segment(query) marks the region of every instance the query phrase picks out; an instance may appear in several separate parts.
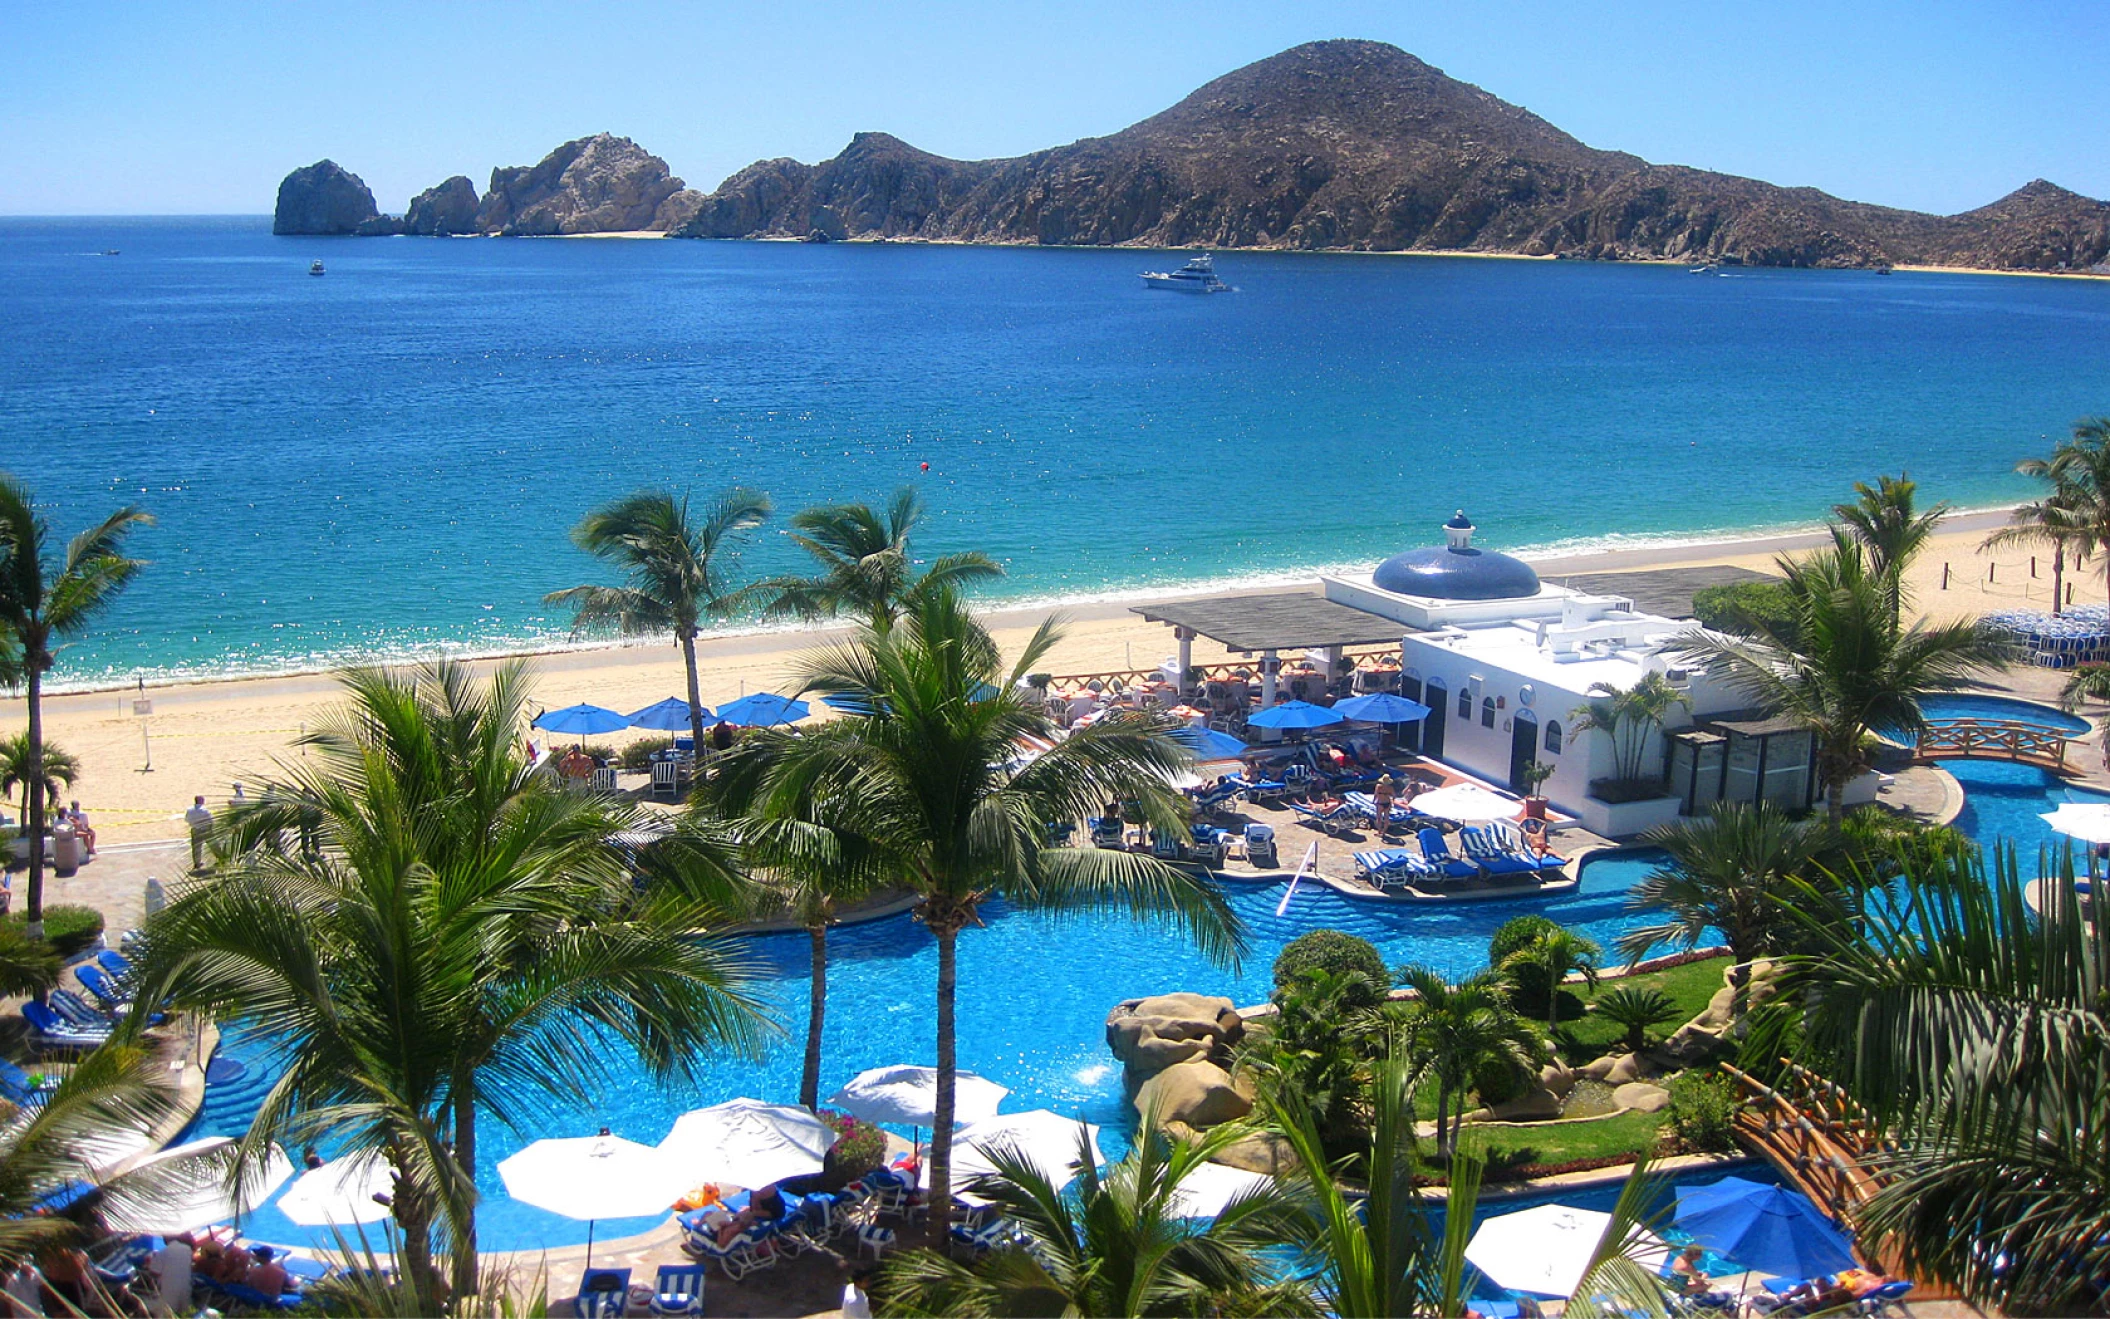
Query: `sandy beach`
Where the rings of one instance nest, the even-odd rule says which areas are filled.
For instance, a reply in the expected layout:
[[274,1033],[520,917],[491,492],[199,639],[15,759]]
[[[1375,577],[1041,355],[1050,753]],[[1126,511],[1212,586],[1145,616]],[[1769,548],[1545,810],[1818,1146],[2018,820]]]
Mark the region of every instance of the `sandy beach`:
[[[297,754],[292,742],[340,698],[335,677],[318,674],[150,687],[151,715],[135,716],[133,690],[47,696],[45,736],[79,758],[83,775],[70,794],[83,802],[105,845],[182,836],[181,813],[197,792],[222,801],[237,783],[252,784],[270,776],[274,762]],[[2039,553],[2034,578],[2028,549],[1979,552],[1985,531],[2006,521],[2003,511],[1954,516],[1919,561],[1912,582],[1917,607],[1932,618],[1972,617],[2001,609],[2049,607],[2049,558]],[[683,691],[680,652],[669,642],[545,654],[534,659],[539,699],[551,708],[584,701],[628,711]],[[1061,675],[1154,666],[1174,651],[1169,629],[1140,619],[1124,600],[1070,608],[1064,638],[1042,669]],[[788,691],[798,652],[847,635],[840,627],[709,639],[699,643],[702,698],[709,705],[761,690]],[[1692,546],[1639,548],[1537,561],[1536,567],[1549,582],[1578,573],[1711,564],[1770,570],[1776,556],[1816,545],[1821,532]],[[994,610],[990,620],[1000,642],[1015,653],[1049,610]],[[2087,604],[2105,599],[2100,566],[2068,577],[2076,600]],[[12,734],[24,726],[24,704],[17,698],[0,707],[0,734]],[[1196,663],[1220,662],[1227,655],[1204,641],[1195,647]],[[592,739],[619,746],[642,732]]]

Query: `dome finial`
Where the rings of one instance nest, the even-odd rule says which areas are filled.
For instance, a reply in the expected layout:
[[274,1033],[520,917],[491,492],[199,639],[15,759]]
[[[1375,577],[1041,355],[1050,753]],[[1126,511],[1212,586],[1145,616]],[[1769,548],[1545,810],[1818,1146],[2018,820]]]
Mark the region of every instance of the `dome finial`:
[[1470,549],[1470,543],[1475,527],[1463,510],[1459,509],[1450,520],[1443,524],[1449,548],[1454,551],[1464,551]]

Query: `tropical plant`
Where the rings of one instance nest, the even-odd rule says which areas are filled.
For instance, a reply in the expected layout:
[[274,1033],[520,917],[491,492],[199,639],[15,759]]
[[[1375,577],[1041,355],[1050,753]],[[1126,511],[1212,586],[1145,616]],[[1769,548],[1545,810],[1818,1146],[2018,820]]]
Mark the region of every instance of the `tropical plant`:
[[1793,596],[1784,583],[1767,580],[1740,582],[1699,588],[1693,595],[1693,615],[1703,626],[1719,631],[1741,634],[1780,635],[1785,628],[1791,634],[1795,605]]
[[[152,1198],[153,1186],[147,1177],[105,1179],[94,1165],[128,1137],[147,1130],[173,1112],[177,1097],[167,1083],[167,1064],[149,1052],[119,1045],[105,1045],[83,1056],[41,1101],[23,1110],[10,1109],[0,1127],[0,1266],[9,1267],[48,1248],[89,1244],[82,1222],[76,1215],[55,1215],[41,1209],[39,1201],[76,1183],[95,1184],[116,1197]],[[99,1195],[81,1207],[92,1208]]]
[[1660,753],[1652,766],[1649,753],[1657,750],[1657,741],[1671,712],[1688,700],[1663,674],[1651,672],[1631,687],[1623,690],[1607,683],[1593,683],[1586,693],[1590,699],[1571,713],[1571,733],[1601,730],[1613,739],[1616,783],[1624,785],[1661,784]]
[[[397,1174],[393,1213],[403,1239],[400,1259],[420,1305],[436,1303],[432,1230],[445,1228],[457,1295],[476,1293],[475,1174],[481,1115],[512,1125],[535,1115],[534,1095],[572,1097],[620,1040],[656,1075],[691,1076],[711,1049],[753,1046],[761,1019],[734,955],[702,934],[718,922],[723,902],[671,879],[640,892],[614,839],[633,822],[634,808],[564,791],[529,766],[518,749],[528,697],[526,667],[514,661],[479,683],[465,666],[445,662],[405,675],[363,670],[344,678],[350,700],[297,742],[303,758],[280,764],[262,794],[224,818],[216,844],[230,859],[212,881],[187,884],[147,925],[138,998],[250,1020],[285,1043],[287,1068],[257,1111],[243,1148],[253,1158],[270,1142],[380,1151]],[[313,841],[287,851],[288,834]]]
[[1903,474],[1897,477],[1880,476],[1875,487],[1855,482],[1856,501],[1835,505],[1833,511],[1847,535],[1862,547],[1872,572],[1884,582],[1893,623],[1899,619],[1906,599],[1905,576],[1911,563],[1952,508],[1942,501],[1923,511],[1916,508],[1916,483]]
[[703,712],[694,643],[707,619],[731,617],[751,596],[747,589],[734,589],[726,582],[727,562],[734,554],[737,536],[762,524],[772,509],[766,494],[736,487],[720,494],[693,519],[689,497],[662,490],[641,491],[592,510],[571,532],[577,547],[624,570],[629,581],[623,586],[582,585],[546,595],[545,604],[574,609],[576,629],[610,624],[626,635],[671,632],[683,656],[692,735],[698,748],[704,746]]
[[[1121,910],[1176,922],[1212,956],[1235,962],[1241,942],[1238,920],[1214,883],[1162,861],[1122,851],[1049,846],[1047,822],[1096,815],[1110,799],[1133,804],[1147,821],[1166,829],[1184,829],[1184,804],[1169,784],[1188,759],[1157,720],[1140,716],[1110,718],[1056,741],[1041,705],[1023,698],[1017,680],[1044,658],[1061,634],[1053,619],[1040,626],[1008,670],[995,643],[956,595],[938,590],[921,595],[893,628],[863,628],[850,641],[806,657],[797,673],[800,689],[845,698],[855,712],[798,735],[758,729],[721,766],[716,798],[731,816],[746,821],[814,822],[868,850],[874,874],[916,896],[914,912],[938,944],[935,1029],[937,1087],[930,1170],[933,1231],[941,1236],[950,1206],[958,936],[991,897],[1021,908]],[[1021,764],[1020,748],[1032,738],[1054,748]]]
[[1844,788],[1866,766],[1865,740],[1876,730],[1916,736],[1925,726],[1918,702],[1927,695],[1956,690],[2013,656],[2012,647],[1999,634],[1975,621],[1901,625],[1889,606],[1887,579],[1871,571],[1861,548],[1842,538],[1826,549],[1800,560],[1783,557],[1778,562],[1798,600],[1795,635],[1739,639],[1701,630],[1682,649],[1681,658],[1709,666],[1724,682],[1769,711],[1807,728],[1815,739],[1818,776],[1834,823],[1844,815]]
[[1677,820],[1649,833],[1644,841],[1669,853],[1669,863],[1650,872],[1628,893],[1628,909],[1664,913],[1661,923],[1634,928],[1618,938],[1619,952],[1636,963],[1660,944],[1673,944],[1690,951],[1718,930],[1738,963],[1777,952],[1795,926],[1783,907],[1783,898],[1840,858],[1838,835],[1821,820],[1796,820],[1769,802],[1756,804],[1718,803],[1705,815]]
[[[1414,1070],[1394,1056],[1377,1064],[1372,1091],[1372,1116],[1366,1148],[1358,1152],[1366,1194],[1352,1195],[1340,1184],[1340,1164],[1327,1149],[1306,1106],[1292,1092],[1270,1102],[1269,1113],[1297,1160],[1289,1184],[1306,1207],[1297,1235],[1305,1256],[1317,1266],[1312,1285],[1323,1313],[1346,1319],[1382,1319],[1421,1315],[1454,1319],[1467,1313],[1468,1269],[1464,1253],[1471,1237],[1486,1158],[1473,1142],[1461,1142],[1450,1155],[1443,1218],[1418,1188],[1419,1163],[1415,1156]],[[1637,1159],[1571,1304],[1609,1301],[1612,1311],[1658,1319],[1666,1313],[1663,1291],[1650,1272],[1627,1258],[1653,1190],[1645,1156]]]
[[[2078,561],[2110,549],[2110,417],[2097,416],[2075,422],[2069,438],[2060,442],[2049,459],[2028,459],[2017,464],[2016,472],[2048,481],[2053,489],[2045,498],[2016,511],[2012,540],[2053,544],[2055,551],[2055,570],[2061,567],[2065,549],[2070,549]],[[2105,555],[2106,586],[2110,586],[2110,555]]]
[[1991,550],[2013,545],[2048,546],[2052,552],[2052,590],[2051,613],[2058,617],[2065,607],[2065,574],[2071,552],[2076,568],[2081,560],[2080,546],[2091,539],[2081,528],[2079,510],[2085,506],[2085,499],[2049,475],[2048,464],[2040,460],[2028,460],[2018,465],[2018,471],[2051,480],[2054,488],[2042,498],[2015,506],[2010,513],[2010,524],[1987,535],[1981,543],[1981,550]]
[[1413,999],[1399,1006],[1401,1048],[1418,1062],[1437,1086],[1436,1131],[1439,1149],[1446,1153],[1455,1150],[1472,1086],[1483,1072],[1497,1069],[1518,1070],[1538,1067],[1546,1051],[1530,1022],[1513,1009],[1507,987],[1497,971],[1486,970],[1453,984],[1432,968],[1416,965],[1401,969],[1400,982],[1416,993]]
[[2084,913],[2068,862],[2047,875],[2034,911],[2011,849],[1993,858],[1957,851],[1892,883],[1836,891],[1809,887],[1791,904],[1816,946],[1784,967],[1777,1015],[1801,1028],[1801,1060],[1834,1081],[1874,1114],[1892,1151],[1874,1159],[1880,1185],[1855,1218],[1861,1240],[1892,1251],[1912,1277],[1955,1284],[1976,1304],[2010,1313],[2100,1313],[2110,1260],[2110,1061],[2110,923]]
[[1518,778],[1527,797],[1538,797],[1543,784],[1556,773],[1556,766],[1534,759],[1523,766]]
[[1549,1031],[1555,1025],[1560,1011],[1561,987],[1569,973],[1580,972],[1591,987],[1597,983],[1598,961],[1603,948],[1587,936],[1557,926],[1536,932],[1529,940],[1505,952],[1493,965],[1510,987],[1513,1002],[1529,1011],[1543,1004]]
[[859,502],[810,508],[792,516],[792,539],[816,560],[820,571],[812,577],[780,576],[763,582],[760,589],[775,592],[770,611],[807,618],[854,614],[875,630],[884,630],[922,597],[936,592],[953,591],[1004,575],[1001,565],[977,551],[942,556],[917,574],[908,539],[927,514],[925,505],[914,487],[904,487],[893,493],[883,513]]
[[1389,983],[1389,973],[1381,952],[1366,939],[1334,929],[1316,929],[1297,936],[1284,946],[1272,966],[1273,985],[1279,993],[1309,970],[1357,971],[1381,991]]
[[1366,1131],[1370,1061],[1384,1051],[1391,1023],[1380,1010],[1384,986],[1359,969],[1332,971],[1317,966],[1306,969],[1275,993],[1275,1014],[1254,1023],[1238,1052],[1238,1068],[1263,1096],[1295,1095],[1310,1113],[1328,1149],[1340,1155],[1362,1140]]
[[32,938],[18,925],[0,922],[0,995],[37,995],[56,986],[62,967],[61,955],[45,940]]
[[[0,739],[0,798],[11,798],[18,789],[22,794],[21,836],[29,834],[29,801],[32,779],[30,738],[26,731]],[[41,749],[42,802],[46,812],[56,807],[64,791],[76,782],[80,773],[78,760],[55,743],[45,742]]]
[[1712,1153],[1728,1153],[1738,1150],[1734,1127],[1738,1101],[1734,1086],[1727,1077],[1712,1071],[1686,1070],[1670,1080],[1669,1121],[1680,1142],[1689,1150]]
[[1012,1315],[1145,1316],[1311,1315],[1316,1312],[1304,1288],[1277,1277],[1264,1252],[1279,1242],[1294,1219],[1291,1199],[1281,1190],[1266,1186],[1235,1198],[1213,1219],[1186,1217],[1177,1197],[1183,1181],[1248,1132],[1235,1125],[1218,1126],[1189,1141],[1170,1141],[1146,1113],[1130,1152],[1102,1174],[1094,1166],[1088,1139],[1080,1130],[1076,1183],[1071,1190],[1011,1149],[990,1151],[994,1173],[978,1179],[973,1188],[1021,1238],[968,1265],[929,1248],[902,1252],[888,1261],[874,1290],[890,1314],[960,1316]]
[[1598,993],[1590,1005],[1590,1011],[1622,1027],[1626,1031],[1621,1045],[1627,1053],[1638,1052],[1647,1047],[1650,1028],[1676,1020],[1682,1014],[1667,992],[1657,988],[1620,985]]
[[[94,947],[105,930],[105,918],[100,910],[80,904],[54,904],[45,910],[43,942],[63,960]],[[27,938],[27,917],[21,913],[10,913],[0,920],[0,927],[20,932]]]
[[[123,507],[70,541],[56,554],[48,524],[36,511],[30,490],[14,478],[0,474],[0,629],[11,641],[3,671],[23,688],[27,703],[26,752],[21,761],[20,781],[32,784],[46,783],[42,704],[43,677],[54,667],[60,644],[77,639],[144,566],[122,552],[132,530],[153,523],[149,515],[134,506]],[[26,908],[31,935],[41,935],[45,857],[41,846],[32,845],[28,862]],[[45,797],[30,791],[24,813],[25,835],[41,838],[47,817]]]

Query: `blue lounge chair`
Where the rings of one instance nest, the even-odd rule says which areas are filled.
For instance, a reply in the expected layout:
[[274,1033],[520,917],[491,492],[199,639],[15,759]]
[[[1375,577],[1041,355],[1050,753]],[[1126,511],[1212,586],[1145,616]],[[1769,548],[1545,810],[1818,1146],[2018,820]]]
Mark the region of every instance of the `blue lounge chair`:
[[1358,869],[1360,877],[1382,886],[1383,876],[1406,876],[1411,864],[1420,860],[1410,850],[1402,848],[1381,848],[1352,853],[1352,858]]
[[287,1292],[275,1297],[266,1296],[262,1291],[244,1284],[207,1281],[208,1290],[218,1293],[250,1310],[273,1311],[294,1309],[303,1304],[306,1298],[299,1292]]
[[1226,779],[1216,784],[1207,786],[1194,793],[1194,799],[1197,807],[1206,812],[1217,813],[1234,801],[1241,790],[1239,783]]
[[627,1311],[631,1269],[608,1269],[596,1268],[586,1272],[574,1303],[575,1310],[580,1319],[615,1319]]
[[30,1107],[44,1103],[50,1090],[57,1088],[57,1081],[47,1078],[41,1086],[32,1084],[30,1075],[12,1062],[0,1058],[0,1097],[21,1107]]
[[1506,853],[1481,827],[1467,827],[1460,830],[1459,840],[1465,856],[1493,875],[1535,873],[1538,868],[1534,862],[1523,857]]
[[1443,875],[1453,878],[1474,878],[1482,873],[1480,867],[1470,862],[1456,858],[1451,854],[1444,836],[1440,830],[1430,827],[1421,829],[1417,835],[1425,859]]
[[701,1316],[704,1312],[706,1268],[698,1265],[660,1265],[654,1284],[654,1294],[649,1305],[650,1313],[657,1316]]
[[1893,1306],[1900,1303],[1914,1288],[1914,1283],[1904,1280],[1894,1280],[1884,1284],[1859,1300],[1857,1304],[1860,1314],[1872,1317],[1888,1314]]
[[104,949],[97,953],[95,961],[104,971],[119,982],[127,980],[133,973],[134,969],[132,963],[118,951],[113,949]]
[[1125,826],[1123,822],[1102,817],[1091,817],[1089,821],[1092,845],[1099,848],[1112,849],[1126,849]]
[[22,1005],[21,1014],[34,1030],[33,1041],[44,1047],[82,1049],[95,1047],[107,1041],[109,1034],[108,1028],[97,1031],[87,1031],[75,1026],[61,1018],[50,1008],[31,999]]
[[1498,821],[1487,827],[1489,836],[1507,853],[1528,861],[1540,870],[1557,870],[1565,866],[1566,860],[1548,849],[1541,852],[1534,847],[1515,823],[1508,821]]
[[1249,864],[1258,869],[1275,869],[1279,863],[1273,826],[1255,823],[1247,825],[1244,835],[1246,855]]
[[78,1029],[92,1031],[108,1031],[112,1025],[111,1017],[89,1005],[86,1001],[69,991],[61,989],[51,991],[47,996],[50,1006],[64,1021]]
[[1358,814],[1344,802],[1332,802],[1313,805],[1289,801],[1288,807],[1301,823],[1330,835],[1339,830],[1350,831],[1359,820]]
[[122,1011],[129,1005],[130,996],[124,993],[96,965],[82,964],[75,969],[75,974],[80,984],[96,998],[104,1008],[112,1012]]

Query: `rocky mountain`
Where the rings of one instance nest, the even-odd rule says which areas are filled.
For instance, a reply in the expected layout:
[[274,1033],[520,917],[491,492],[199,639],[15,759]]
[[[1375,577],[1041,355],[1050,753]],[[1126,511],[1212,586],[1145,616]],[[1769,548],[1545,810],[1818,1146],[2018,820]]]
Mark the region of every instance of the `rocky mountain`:
[[702,195],[685,189],[682,179],[672,176],[666,162],[628,139],[603,133],[565,143],[534,166],[493,169],[489,187],[475,214],[475,228],[483,232],[516,235],[580,234],[671,229],[689,220]]
[[359,177],[326,159],[288,174],[279,187],[274,213],[273,233],[284,235],[349,235],[378,214],[371,191]]
[[1983,209],[1947,218],[1841,200],[1810,188],[1791,188],[1592,148],[1538,117],[1381,42],[1327,41],[1297,47],[1211,82],[1168,110],[1114,134],[1009,159],[965,162],[932,155],[883,133],[859,133],[839,156],[813,166],[785,159],[758,162],[726,179],[675,232],[688,237],[907,237],[968,242],[1378,250],[1462,250],[1619,259],[1688,259],[1788,266],[1966,265],[2004,269],[2087,269],[2110,259],[2110,206],[2039,181]]
[[479,209],[479,199],[474,185],[466,176],[455,175],[436,186],[425,190],[412,199],[403,219],[403,232],[420,236],[441,236],[478,233],[477,217]]

